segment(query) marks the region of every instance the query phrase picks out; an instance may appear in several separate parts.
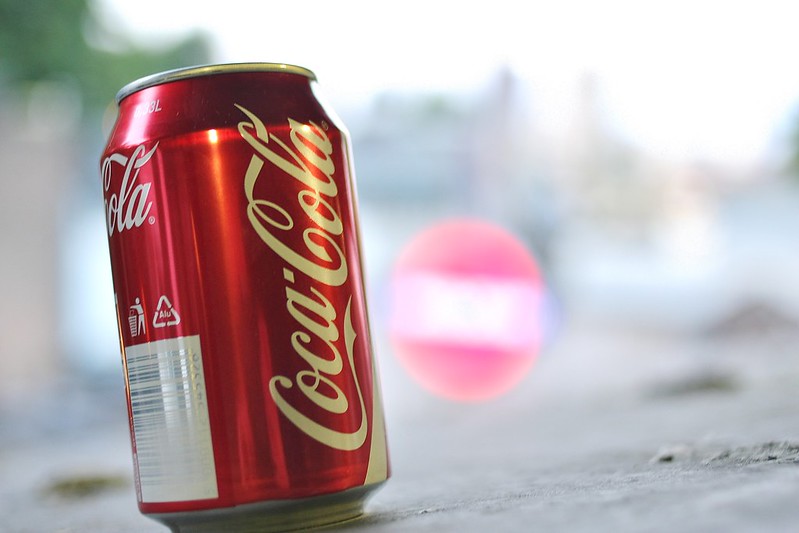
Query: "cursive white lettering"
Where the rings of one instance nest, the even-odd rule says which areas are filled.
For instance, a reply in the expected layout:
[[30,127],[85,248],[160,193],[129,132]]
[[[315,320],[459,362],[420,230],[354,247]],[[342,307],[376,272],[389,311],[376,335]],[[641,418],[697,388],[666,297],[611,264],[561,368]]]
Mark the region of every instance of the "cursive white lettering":
[[[344,332],[343,339],[337,322],[338,314],[329,297],[332,291],[343,291],[350,275],[347,261],[338,239],[345,229],[337,209],[338,188],[333,178],[336,169],[332,158],[333,146],[325,132],[314,123],[303,124],[293,119],[288,118],[291,146],[266,129],[262,121],[250,111],[236,104],[249,120],[238,123],[239,134],[255,151],[244,175],[244,191],[247,201],[247,216],[255,232],[266,245],[288,264],[283,277],[289,283],[295,283],[295,270],[325,287],[321,289],[312,284],[307,295],[293,287],[285,286],[286,309],[299,328],[290,334],[290,343],[294,353],[307,365],[292,376],[274,375],[269,382],[270,395],[281,413],[299,429],[322,444],[341,450],[356,450],[364,444],[368,429],[363,393],[355,368],[354,349],[356,334],[352,325],[351,309],[352,295],[346,293],[347,304],[343,319]],[[320,422],[290,402],[284,392],[295,387],[314,405],[332,415],[346,415],[352,403],[343,390],[332,378],[340,375],[345,368],[350,371],[358,397],[356,404],[359,408],[360,426],[352,432],[336,430]],[[256,195],[256,184],[267,161],[302,186],[295,197],[308,225],[294,226],[300,223],[284,207]],[[285,231],[302,231],[303,250],[296,250],[289,246]],[[347,358],[345,362],[337,343],[342,340]]]
[[[134,227],[140,227],[148,218],[152,205],[149,196],[152,183],[138,183],[139,174],[141,169],[153,156],[158,146],[157,143],[147,152],[144,145],[140,145],[135,149],[130,157],[115,153],[105,158],[102,164],[103,189],[106,196],[105,203],[107,228],[109,237],[113,235],[115,231],[119,233]],[[114,165],[124,167],[124,174],[118,191],[108,194],[111,188]]]

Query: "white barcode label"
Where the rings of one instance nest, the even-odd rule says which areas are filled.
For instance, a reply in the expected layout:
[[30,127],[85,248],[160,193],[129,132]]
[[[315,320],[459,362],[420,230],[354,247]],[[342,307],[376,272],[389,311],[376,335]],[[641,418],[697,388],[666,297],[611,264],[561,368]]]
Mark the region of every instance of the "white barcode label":
[[199,336],[188,336],[125,347],[135,446],[135,459],[141,502],[168,502],[218,498],[218,492]]

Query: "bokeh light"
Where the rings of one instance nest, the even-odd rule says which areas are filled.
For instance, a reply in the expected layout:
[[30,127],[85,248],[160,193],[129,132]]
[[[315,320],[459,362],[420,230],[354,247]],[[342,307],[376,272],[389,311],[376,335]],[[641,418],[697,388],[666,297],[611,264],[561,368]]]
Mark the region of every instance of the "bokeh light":
[[390,340],[395,354],[412,377],[422,386],[435,394],[457,401],[481,401],[496,397],[510,390],[520,382],[534,365],[544,337],[544,281],[536,260],[524,244],[507,230],[491,223],[474,219],[455,219],[438,223],[418,233],[400,253],[391,278]]

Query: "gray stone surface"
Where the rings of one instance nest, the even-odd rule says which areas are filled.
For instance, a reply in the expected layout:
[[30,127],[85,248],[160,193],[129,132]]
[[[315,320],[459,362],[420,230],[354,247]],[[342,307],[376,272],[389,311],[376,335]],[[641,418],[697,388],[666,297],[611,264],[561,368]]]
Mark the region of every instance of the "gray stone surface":
[[[673,336],[620,330],[571,322],[519,388],[504,397],[481,404],[456,404],[429,395],[409,380],[385,346],[380,351],[394,477],[369,501],[366,516],[356,521],[326,528],[330,531],[668,531],[695,532],[798,531],[799,525],[799,364],[793,335],[764,338]],[[127,429],[121,389],[91,391],[73,384],[57,396],[23,408],[4,409],[0,431],[0,532],[159,532],[167,529],[138,514],[133,493]]]

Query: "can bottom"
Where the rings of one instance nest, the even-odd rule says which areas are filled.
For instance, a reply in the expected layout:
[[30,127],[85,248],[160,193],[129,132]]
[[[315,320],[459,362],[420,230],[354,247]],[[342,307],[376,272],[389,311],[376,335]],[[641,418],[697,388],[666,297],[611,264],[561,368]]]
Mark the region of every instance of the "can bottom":
[[322,526],[354,519],[362,515],[364,510],[364,505],[369,496],[384,483],[362,486],[331,494],[292,500],[276,500],[208,510],[175,513],[147,514],[148,517],[161,522],[171,529],[172,533],[217,533],[222,530],[228,533],[253,533],[290,531]]

